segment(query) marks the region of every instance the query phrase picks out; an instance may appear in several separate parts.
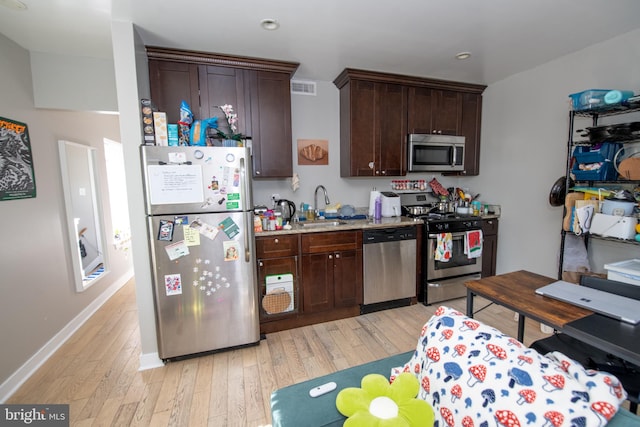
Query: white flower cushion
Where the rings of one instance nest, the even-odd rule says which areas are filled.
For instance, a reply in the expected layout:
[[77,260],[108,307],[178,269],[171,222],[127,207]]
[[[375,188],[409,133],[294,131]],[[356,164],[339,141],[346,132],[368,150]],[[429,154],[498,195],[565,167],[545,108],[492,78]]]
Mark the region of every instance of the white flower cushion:
[[435,427],[515,427],[519,426],[570,427],[603,426],[615,413],[627,395],[614,375],[586,369],[557,351],[544,356],[499,331],[450,308],[440,306],[434,315],[423,327],[414,355],[406,365],[392,370],[392,378],[402,372],[414,372],[423,387],[418,395],[433,406],[436,418]]

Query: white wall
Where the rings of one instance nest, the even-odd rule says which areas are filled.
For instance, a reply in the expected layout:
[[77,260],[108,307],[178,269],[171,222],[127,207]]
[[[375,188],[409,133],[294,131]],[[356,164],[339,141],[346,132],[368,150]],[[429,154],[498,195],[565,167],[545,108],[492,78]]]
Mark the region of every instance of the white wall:
[[[500,221],[497,271],[501,273],[523,269],[553,277],[557,276],[557,263],[563,207],[551,207],[548,201],[549,190],[556,179],[564,174],[568,136],[568,94],[592,88],[628,89],[640,93],[640,31],[636,30],[606,42],[599,44],[514,76],[492,85],[485,91],[481,156],[481,175],[468,181],[486,198],[502,205],[502,217]],[[593,270],[602,271],[602,261],[591,265]],[[614,256],[619,260],[631,257],[628,253]],[[637,248],[625,245],[623,251],[633,250],[637,254]]]
[[144,48],[132,23],[123,21],[112,21],[115,71],[117,85],[118,107],[121,116],[120,125],[125,161],[125,171],[127,179],[127,192],[132,235],[132,245],[136,284],[136,295],[141,342],[140,363],[142,370],[162,365],[157,353],[157,347],[150,261],[150,256],[147,239],[143,187],[139,148],[142,140],[142,131],[140,117],[140,99],[149,97],[149,79]]
[[108,112],[117,112],[117,103],[115,87],[115,77],[113,60],[104,58],[93,58],[37,52],[30,52],[35,105],[38,108],[49,108],[81,111]]
[[[0,201],[0,216],[3,220],[3,247],[0,251],[0,291],[2,295],[0,302],[0,341],[3,345],[0,367],[0,402],[4,400],[66,337],[82,319],[98,307],[102,300],[124,283],[132,274],[131,260],[127,252],[115,250],[112,244],[112,229],[103,148],[103,138],[120,140],[117,116],[92,113],[39,110],[34,107],[30,62],[28,52],[0,34],[0,116],[26,123],[28,127],[35,171],[37,197],[28,199]],[[77,294],[73,280],[69,252],[58,150],[58,142],[61,138],[98,148],[100,184],[105,213],[104,224],[111,272],[84,292]]]

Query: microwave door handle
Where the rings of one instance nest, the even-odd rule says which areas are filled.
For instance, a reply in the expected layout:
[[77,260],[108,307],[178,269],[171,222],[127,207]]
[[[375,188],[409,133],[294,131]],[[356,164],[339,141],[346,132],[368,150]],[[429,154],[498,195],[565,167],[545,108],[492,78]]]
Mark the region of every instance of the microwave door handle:
[[454,145],[452,148],[451,166],[454,167],[455,167],[456,160],[457,156],[457,147]]

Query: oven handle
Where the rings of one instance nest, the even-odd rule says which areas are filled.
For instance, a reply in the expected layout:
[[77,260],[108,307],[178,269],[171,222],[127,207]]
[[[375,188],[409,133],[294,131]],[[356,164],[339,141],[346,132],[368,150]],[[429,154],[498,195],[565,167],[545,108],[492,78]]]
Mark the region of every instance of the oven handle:
[[[442,279],[438,282],[434,281],[435,282],[428,282],[427,285],[428,287],[437,288],[450,286],[452,284],[460,284],[461,281],[478,280],[482,278],[481,273],[471,273],[473,274],[468,274],[462,277],[456,278],[452,280],[452,279]],[[447,280],[451,280],[451,283],[446,283]],[[441,282],[445,281],[445,283]]]
[[[466,233],[464,232],[454,232],[456,233],[451,233],[452,237],[452,240],[459,240],[465,237]],[[439,234],[428,234],[428,239],[437,239],[437,235]]]

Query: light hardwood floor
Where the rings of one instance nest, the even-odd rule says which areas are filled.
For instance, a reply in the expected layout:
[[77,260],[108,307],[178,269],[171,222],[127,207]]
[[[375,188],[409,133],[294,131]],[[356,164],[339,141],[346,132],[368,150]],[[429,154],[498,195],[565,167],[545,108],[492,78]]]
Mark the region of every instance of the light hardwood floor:
[[[421,304],[373,313],[351,318],[269,334],[259,345],[171,363],[160,368],[138,372],[140,347],[134,284],[132,280],[120,290],[45,363],[6,403],[69,403],[71,426],[270,426],[270,394],[276,389],[360,364],[414,349],[422,326],[435,311],[438,305],[427,307]],[[500,329],[515,337],[517,325],[512,312],[495,304],[476,314],[477,319]],[[527,320],[525,344],[545,336],[537,323]],[[465,298],[442,303],[465,312]],[[479,297],[475,304],[476,310],[485,306]]]

